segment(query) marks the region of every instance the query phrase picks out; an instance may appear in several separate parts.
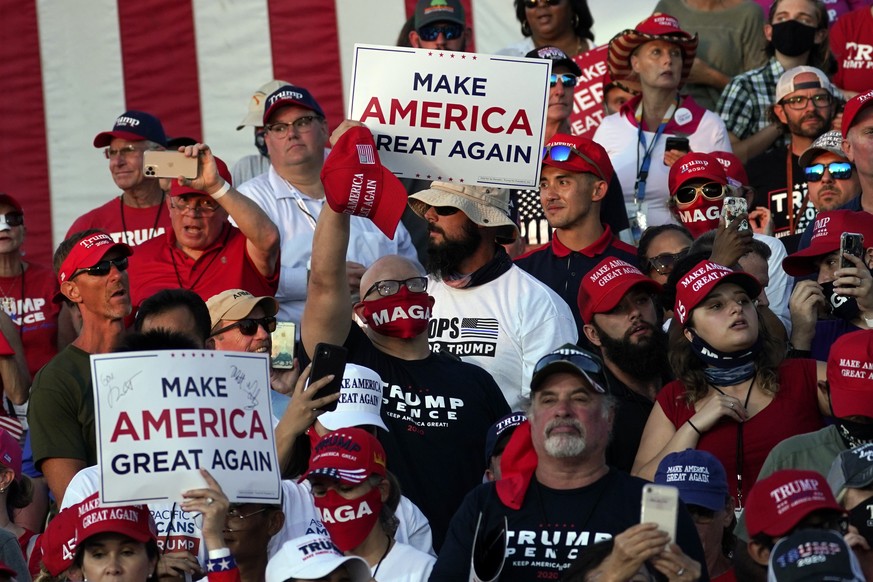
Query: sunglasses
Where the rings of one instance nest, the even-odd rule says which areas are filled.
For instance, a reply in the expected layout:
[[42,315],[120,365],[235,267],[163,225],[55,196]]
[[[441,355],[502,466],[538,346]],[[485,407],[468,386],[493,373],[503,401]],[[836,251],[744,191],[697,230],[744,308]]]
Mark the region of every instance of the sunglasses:
[[450,216],[456,214],[460,209],[455,207],[447,206],[429,206],[428,209],[433,209],[435,213],[439,216]]
[[80,275],[86,273],[89,275],[97,277],[102,277],[109,274],[112,266],[115,266],[118,271],[125,271],[128,267],[128,257],[121,257],[116,259],[103,260],[93,266],[79,270],[72,275],[69,280],[71,280]]
[[683,186],[677,189],[674,195],[676,202],[680,204],[689,204],[695,201],[699,195],[703,195],[707,200],[717,200],[723,197],[725,186],[719,183],[713,182],[709,182],[704,184],[695,186]]
[[362,297],[368,297],[373,291],[377,291],[379,295],[384,297],[393,295],[399,292],[400,287],[405,286],[411,293],[424,293],[427,289],[427,277],[413,277],[405,280],[384,280],[376,282]]
[[542,357],[536,364],[532,375],[535,376],[549,365],[558,361],[565,361],[572,364],[581,371],[586,378],[596,389],[602,393],[608,393],[606,387],[608,384],[603,372],[603,367],[600,362],[580,353],[574,353],[566,354],[554,353]]
[[457,39],[461,37],[464,30],[462,26],[458,24],[440,24],[438,25],[427,25],[423,26],[417,30],[419,36],[422,40],[430,42],[437,40],[441,32],[447,41]]
[[549,78],[549,83],[550,87],[554,87],[557,83],[559,79],[564,87],[574,87],[577,85],[578,79],[576,76],[569,74],[551,74]]
[[597,176],[602,178],[603,173],[597,163],[588,156],[573,147],[566,145],[552,145],[543,147],[543,153],[542,157],[544,161],[548,157],[554,161],[565,162],[569,160],[571,154],[576,155],[596,169]]
[[525,8],[532,9],[536,8],[539,5],[557,6],[561,4],[563,0],[545,0],[545,3],[541,0],[524,0],[524,4]]
[[689,249],[685,249],[677,253],[663,253],[648,259],[649,265],[662,275],[669,275],[675,267],[676,263],[687,255]]
[[828,171],[833,179],[844,180],[851,178],[853,170],[852,164],[848,162],[832,162],[826,165],[820,163],[805,167],[804,170],[806,176],[807,182],[818,182],[823,179],[825,168]]
[[253,336],[257,331],[259,326],[264,328],[269,334],[276,330],[277,324],[276,317],[269,316],[258,319],[248,318],[237,321],[234,323],[211,333],[211,337],[228,331],[234,328],[238,328],[241,334],[245,336]]
[[11,227],[18,226],[22,225],[24,222],[23,213],[19,212],[11,212],[0,216],[7,225]]

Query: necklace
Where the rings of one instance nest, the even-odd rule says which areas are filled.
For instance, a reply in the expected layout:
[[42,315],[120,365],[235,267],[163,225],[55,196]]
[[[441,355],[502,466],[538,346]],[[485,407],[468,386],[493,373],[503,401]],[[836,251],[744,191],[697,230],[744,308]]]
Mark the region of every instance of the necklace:
[[[123,232],[122,231],[123,242],[133,247],[136,243],[133,241],[127,241],[127,228],[126,226],[124,204],[123,200],[124,192],[119,198],[120,202],[120,209],[122,226]],[[157,211],[153,225],[149,233],[149,239],[156,236],[156,230],[164,203],[166,193],[162,191],[161,200],[157,207]]]
[[385,534],[387,542],[387,545],[385,550],[378,562],[371,577],[375,579],[381,565],[384,560],[389,552],[392,545],[392,541],[389,535]]

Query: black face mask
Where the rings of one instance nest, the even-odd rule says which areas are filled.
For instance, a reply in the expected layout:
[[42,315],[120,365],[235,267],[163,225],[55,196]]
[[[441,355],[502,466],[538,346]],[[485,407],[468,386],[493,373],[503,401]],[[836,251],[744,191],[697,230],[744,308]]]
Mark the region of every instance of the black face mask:
[[867,540],[869,544],[873,544],[873,496],[870,496],[848,512],[849,523],[857,528],[860,534]]
[[852,297],[840,295],[832,282],[828,282],[821,285],[825,297],[827,302],[829,311],[836,317],[847,321],[851,321],[859,315],[860,311],[856,299]]
[[873,442],[873,423],[861,423],[842,418],[835,418],[834,421],[844,441],[852,448]]
[[775,49],[784,55],[791,57],[799,56],[810,51],[814,47],[815,41],[816,28],[811,26],[806,25],[796,20],[789,20],[772,25],[772,43]]
[[254,142],[256,147],[262,156],[269,158],[267,147],[265,142],[266,128],[256,128],[255,133],[255,137]]

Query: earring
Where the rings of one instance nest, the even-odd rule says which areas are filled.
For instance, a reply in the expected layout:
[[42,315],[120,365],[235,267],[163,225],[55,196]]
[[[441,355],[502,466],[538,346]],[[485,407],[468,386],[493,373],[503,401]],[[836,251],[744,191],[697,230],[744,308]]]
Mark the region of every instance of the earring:
[[579,15],[576,13],[574,13],[573,20],[573,28],[574,30],[578,28],[579,24]]
[[5,493],[7,491],[7,487],[0,487],[0,494]]
[[525,19],[523,23],[522,21],[521,29],[523,36],[527,37],[532,35],[531,28],[529,22]]

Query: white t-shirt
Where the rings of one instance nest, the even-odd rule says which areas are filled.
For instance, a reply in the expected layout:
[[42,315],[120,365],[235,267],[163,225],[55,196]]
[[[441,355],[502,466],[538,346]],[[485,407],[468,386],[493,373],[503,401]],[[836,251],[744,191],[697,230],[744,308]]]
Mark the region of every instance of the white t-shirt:
[[[397,541],[378,567],[378,572],[374,577],[377,582],[426,582],[435,562],[435,557]],[[375,573],[375,565],[370,571]]]

